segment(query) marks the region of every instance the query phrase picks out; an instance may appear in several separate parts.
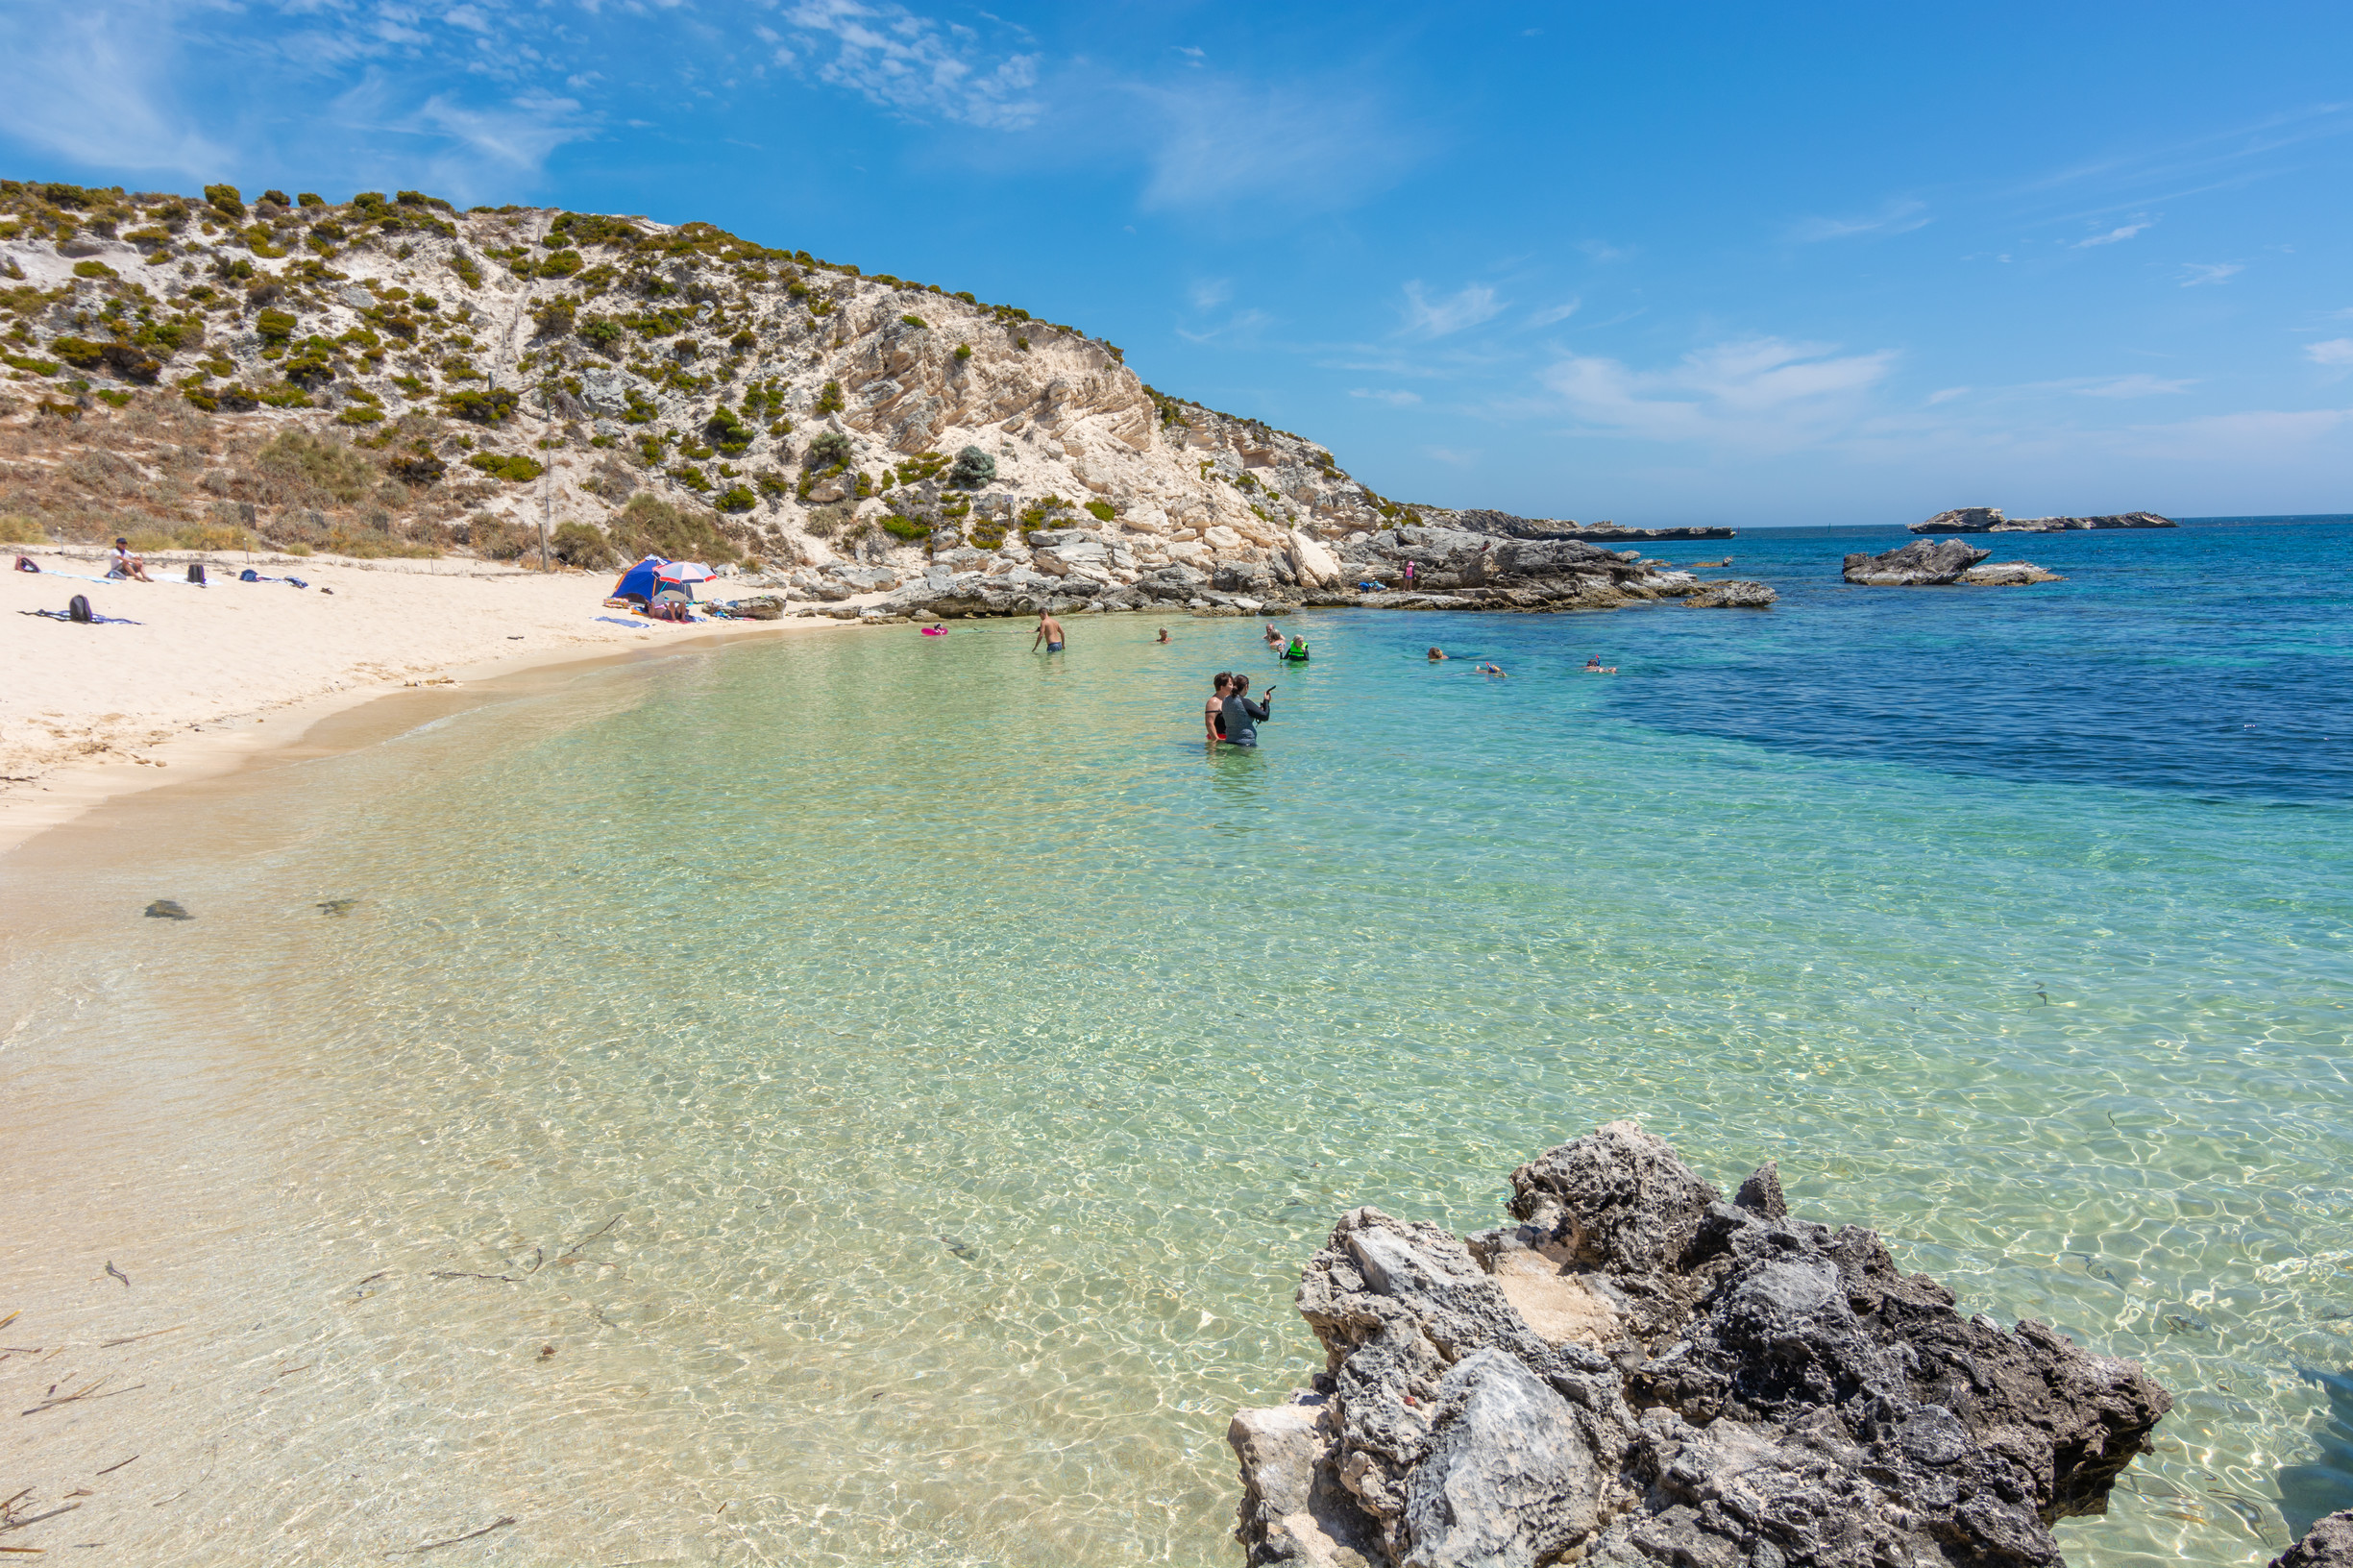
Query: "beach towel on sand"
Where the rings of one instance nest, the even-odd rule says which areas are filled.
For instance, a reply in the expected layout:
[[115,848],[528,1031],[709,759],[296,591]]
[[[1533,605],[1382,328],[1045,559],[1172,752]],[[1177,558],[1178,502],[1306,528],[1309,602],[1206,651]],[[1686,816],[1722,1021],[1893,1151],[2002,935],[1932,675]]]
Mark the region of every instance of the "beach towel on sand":
[[[24,615],[49,619],[61,622],[75,623],[75,618],[66,611],[44,609],[18,611]],[[86,624],[103,625],[136,625],[144,624],[130,619],[110,616],[93,612]]]

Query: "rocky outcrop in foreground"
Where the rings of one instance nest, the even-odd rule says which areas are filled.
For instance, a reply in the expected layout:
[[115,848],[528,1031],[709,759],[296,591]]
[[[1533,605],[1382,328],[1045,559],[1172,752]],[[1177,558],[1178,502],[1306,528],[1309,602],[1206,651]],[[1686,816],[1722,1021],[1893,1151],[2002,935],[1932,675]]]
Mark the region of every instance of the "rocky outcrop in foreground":
[[2345,1509],[2322,1518],[2296,1543],[2273,1560],[2268,1568],[2353,1568],[2353,1509]]
[[2179,526],[2172,520],[2145,511],[2093,517],[2049,517],[2009,520],[1999,508],[1971,507],[1949,510],[1908,527],[1915,534],[1992,532],[2052,532],[2098,529],[2171,528]]
[[2005,1332],[1985,1315],[1965,1316],[1933,1280],[1900,1273],[1875,1232],[1793,1219],[1771,1164],[1753,1173],[1729,1202],[1633,1122],[1613,1122],[1511,1173],[1513,1225],[1464,1237],[1366,1208],[1345,1214],[1304,1272],[1297,1306],[1327,1350],[1328,1371],[1284,1406],[1237,1414],[1229,1431],[1244,1484],[1238,1532],[1250,1563],[1359,1568],[1527,1568],[1556,1562],[1721,1568],[1870,1568],[1944,1563],[2051,1568],[2064,1562],[2048,1531],[2057,1518],[2103,1512],[2109,1488],[2171,1404],[2136,1363],[2090,1354],[2032,1319]]

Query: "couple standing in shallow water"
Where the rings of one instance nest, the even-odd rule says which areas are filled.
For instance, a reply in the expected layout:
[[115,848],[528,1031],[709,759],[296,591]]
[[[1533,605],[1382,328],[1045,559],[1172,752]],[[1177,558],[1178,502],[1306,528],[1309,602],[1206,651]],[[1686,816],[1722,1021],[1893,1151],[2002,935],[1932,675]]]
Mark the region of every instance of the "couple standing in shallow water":
[[1275,687],[1269,685],[1262,699],[1249,698],[1250,677],[1246,674],[1219,672],[1213,678],[1213,695],[1205,702],[1204,715],[1206,738],[1213,748],[1220,742],[1253,748],[1257,746],[1256,724],[1271,719],[1271,698]]

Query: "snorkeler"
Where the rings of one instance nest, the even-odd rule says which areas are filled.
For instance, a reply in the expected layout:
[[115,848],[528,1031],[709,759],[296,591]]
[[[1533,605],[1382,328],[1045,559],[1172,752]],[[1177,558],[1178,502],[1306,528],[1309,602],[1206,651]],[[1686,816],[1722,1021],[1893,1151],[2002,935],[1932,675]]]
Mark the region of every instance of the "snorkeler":
[[1231,688],[1223,705],[1223,737],[1229,744],[1255,748],[1257,744],[1256,723],[1269,720],[1273,686],[1268,686],[1264,699],[1254,701],[1247,697],[1250,682],[1248,674],[1233,674]]
[[1613,674],[1619,672],[1616,667],[1603,667],[1597,656],[1589,659],[1587,664],[1584,668],[1585,673],[1604,674]]

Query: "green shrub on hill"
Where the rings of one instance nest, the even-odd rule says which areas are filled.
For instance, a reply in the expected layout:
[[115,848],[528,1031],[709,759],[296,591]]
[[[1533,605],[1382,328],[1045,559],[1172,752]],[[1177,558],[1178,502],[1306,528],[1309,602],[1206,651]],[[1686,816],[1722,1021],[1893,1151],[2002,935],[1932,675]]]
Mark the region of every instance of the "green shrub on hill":
[[508,482],[527,482],[539,478],[544,471],[543,464],[528,455],[478,453],[467,458],[469,465],[496,478]]
[[701,560],[713,564],[737,560],[741,553],[709,515],[641,491],[634,495],[610,525],[614,541],[631,561],[652,553],[671,559]]
[[213,209],[229,218],[240,222],[246,217],[246,208],[237,186],[222,184],[203,186],[204,197]]

